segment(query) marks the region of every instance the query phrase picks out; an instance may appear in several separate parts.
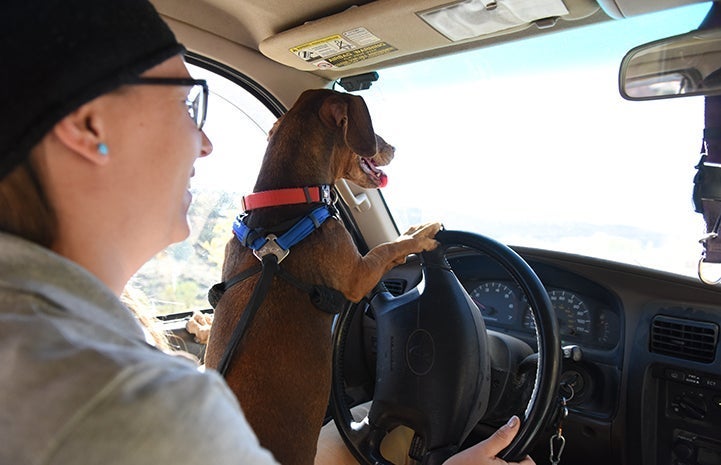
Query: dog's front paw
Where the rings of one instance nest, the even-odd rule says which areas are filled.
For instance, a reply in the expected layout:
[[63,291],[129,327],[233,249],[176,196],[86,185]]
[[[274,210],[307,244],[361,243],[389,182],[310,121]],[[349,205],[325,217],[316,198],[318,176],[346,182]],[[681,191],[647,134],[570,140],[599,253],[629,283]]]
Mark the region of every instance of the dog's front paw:
[[439,222],[430,222],[410,227],[403,235],[398,238],[399,241],[405,240],[414,241],[416,246],[415,252],[420,252],[433,250],[438,246],[438,242],[434,238],[437,233],[442,229],[442,224]]

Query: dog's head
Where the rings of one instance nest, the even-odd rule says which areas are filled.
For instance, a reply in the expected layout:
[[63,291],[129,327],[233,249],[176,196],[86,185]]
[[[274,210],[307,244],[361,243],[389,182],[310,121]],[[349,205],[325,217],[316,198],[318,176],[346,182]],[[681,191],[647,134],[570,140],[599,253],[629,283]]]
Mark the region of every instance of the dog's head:
[[375,154],[371,157],[364,157],[352,152],[351,160],[347,163],[345,171],[341,177],[351,181],[360,186],[366,188],[375,188],[384,187],[387,183],[387,176],[379,167],[388,165],[394,157],[395,149],[392,145],[388,144],[381,136],[375,134],[377,150]]
[[[287,114],[278,120],[268,134],[270,141],[277,132],[288,131],[280,128],[290,126],[283,121],[294,120],[301,114],[304,119],[303,129],[309,132],[313,126],[311,113],[325,130],[333,134],[333,147],[329,162],[334,181],[341,178],[347,179],[364,188],[373,188],[384,187],[387,182],[387,176],[379,167],[389,164],[394,156],[395,148],[379,136],[375,134],[369,112],[364,100],[360,96],[324,89],[315,89],[304,92]],[[289,124],[294,128],[299,124]],[[303,141],[308,143],[309,137]]]

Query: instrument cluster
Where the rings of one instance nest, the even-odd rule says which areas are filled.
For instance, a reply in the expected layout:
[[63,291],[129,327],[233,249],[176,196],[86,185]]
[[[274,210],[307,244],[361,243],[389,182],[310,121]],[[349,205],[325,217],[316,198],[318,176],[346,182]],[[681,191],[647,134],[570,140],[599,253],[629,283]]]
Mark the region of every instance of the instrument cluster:
[[[616,346],[620,336],[619,315],[608,305],[590,296],[583,295],[573,290],[549,287],[547,291],[558,321],[561,337],[564,343],[579,343],[586,347],[610,349]],[[480,309],[487,327],[492,329],[518,332],[531,334],[535,332],[535,323],[529,303],[522,289],[514,281],[486,280],[466,283],[466,287],[471,297]]]

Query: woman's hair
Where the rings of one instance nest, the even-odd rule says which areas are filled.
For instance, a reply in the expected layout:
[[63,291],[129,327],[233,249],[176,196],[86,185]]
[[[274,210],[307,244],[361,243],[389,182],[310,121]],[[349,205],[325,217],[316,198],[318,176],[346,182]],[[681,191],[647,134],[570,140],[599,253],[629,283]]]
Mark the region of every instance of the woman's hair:
[[183,356],[197,364],[201,363],[199,358],[183,349],[184,341],[180,338],[170,333],[163,330],[159,325],[159,320],[155,316],[153,312],[153,306],[150,300],[140,289],[128,284],[124,289],[121,295],[120,299],[125,305],[135,316],[144,329],[148,342],[160,350],[171,355]]
[[120,297],[120,299],[130,311],[134,313],[136,317],[146,331],[146,338],[159,349],[165,352],[171,352],[172,350],[167,334],[160,330],[156,326],[157,321],[152,312],[152,306],[148,298],[143,292],[129,284],[124,289]]
[[26,158],[22,163],[6,176],[0,180],[0,231],[16,235],[46,247],[50,247],[54,240],[57,229],[57,222],[55,214],[46,196],[30,158]]

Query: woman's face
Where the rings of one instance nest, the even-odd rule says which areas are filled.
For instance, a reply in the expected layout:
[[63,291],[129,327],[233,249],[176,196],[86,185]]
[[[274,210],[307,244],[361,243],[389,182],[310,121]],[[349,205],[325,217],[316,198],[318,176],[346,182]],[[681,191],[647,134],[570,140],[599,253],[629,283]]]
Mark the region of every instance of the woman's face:
[[[113,121],[114,126],[108,136],[109,155],[112,159],[114,176],[127,187],[118,191],[123,194],[117,197],[115,203],[127,222],[128,234],[132,234],[140,240],[153,241],[147,246],[156,248],[155,253],[171,243],[184,240],[189,234],[187,214],[192,197],[189,191],[190,179],[194,173],[193,165],[196,159],[208,155],[212,150],[211,143],[189,115],[186,100],[190,87],[178,85],[140,85],[125,86],[118,94],[118,98],[123,100]],[[144,73],[143,77],[186,78],[190,76],[181,57],[177,56],[168,60]]]

